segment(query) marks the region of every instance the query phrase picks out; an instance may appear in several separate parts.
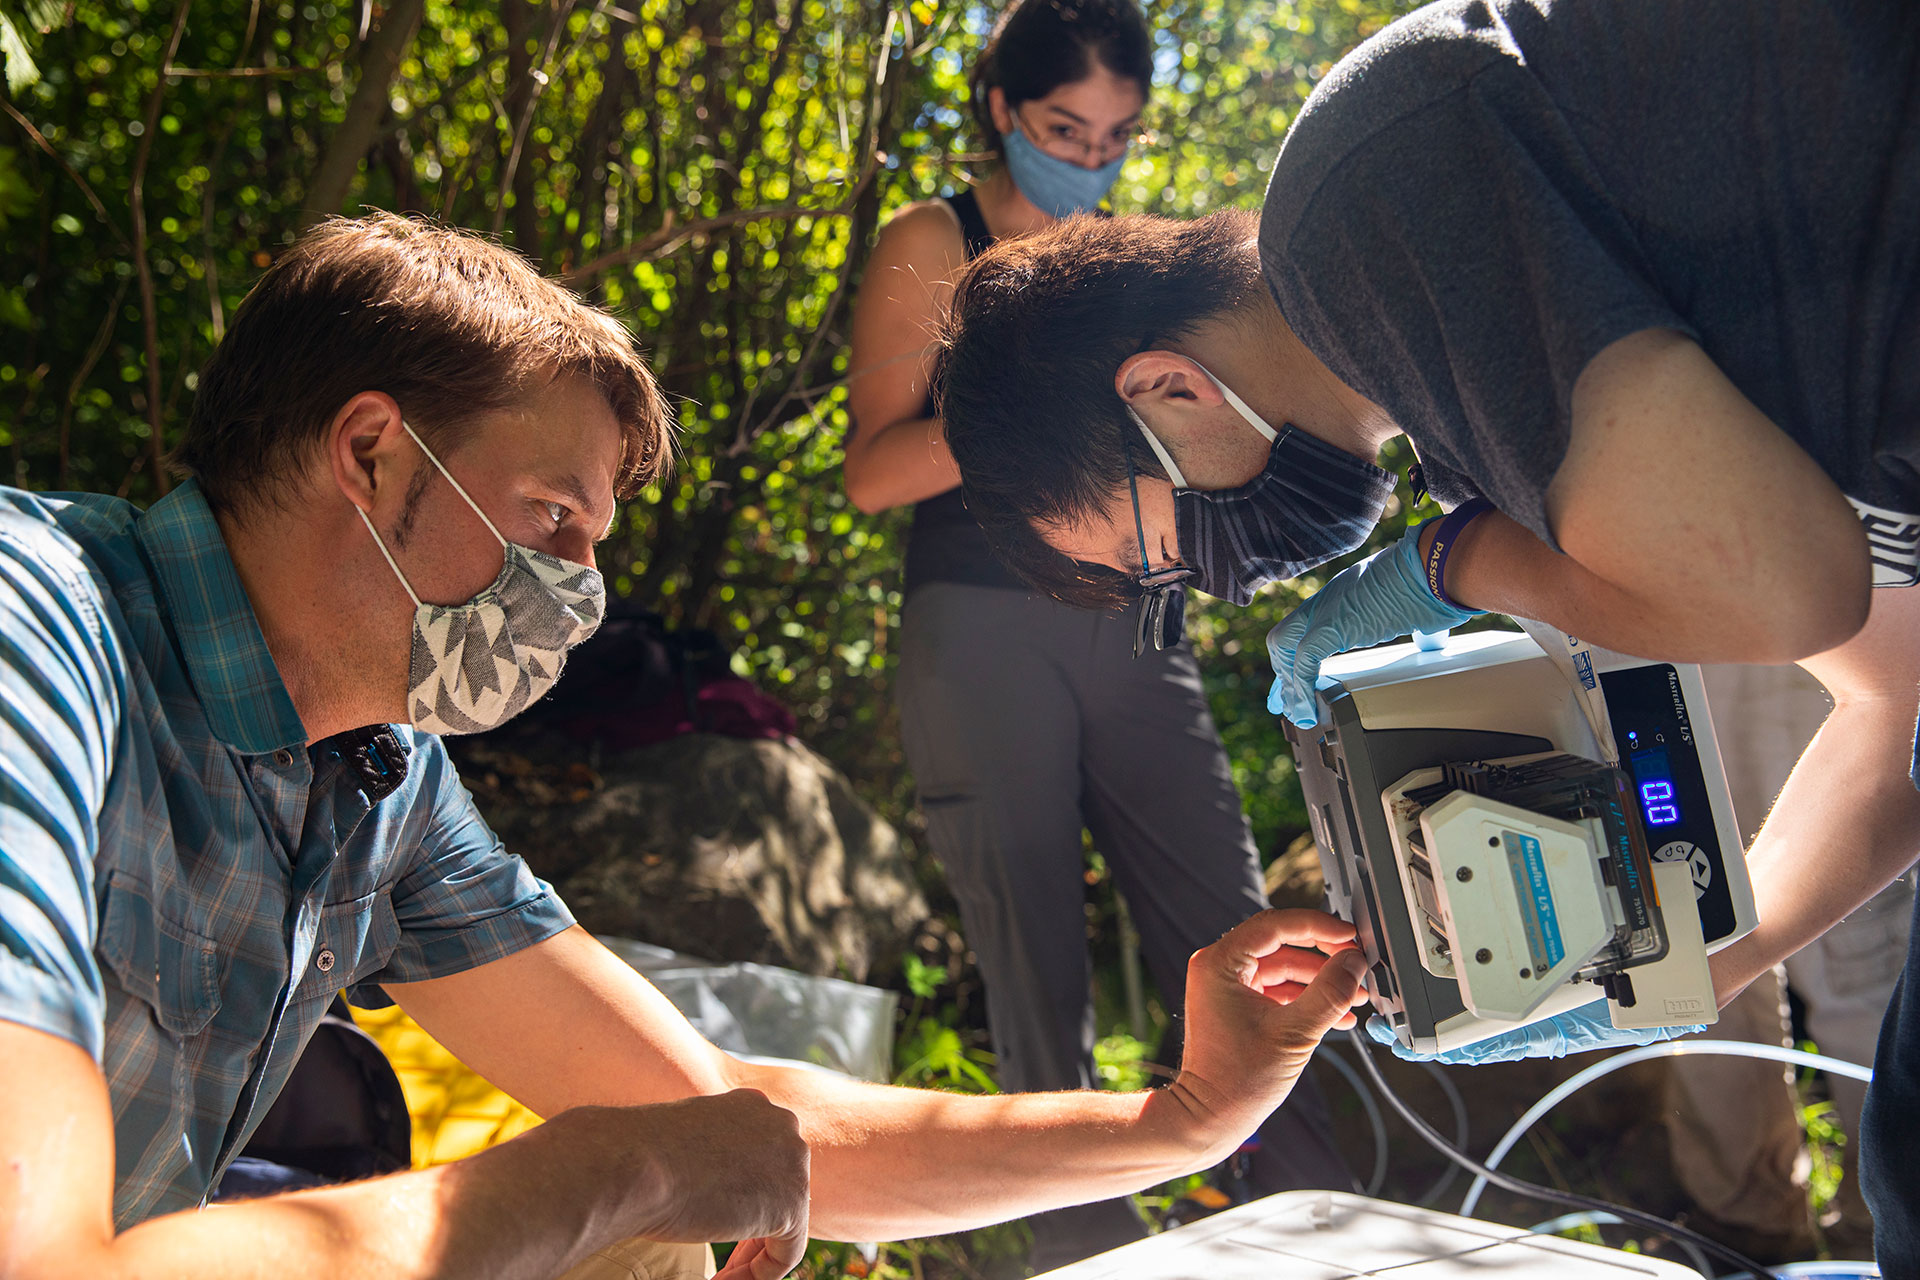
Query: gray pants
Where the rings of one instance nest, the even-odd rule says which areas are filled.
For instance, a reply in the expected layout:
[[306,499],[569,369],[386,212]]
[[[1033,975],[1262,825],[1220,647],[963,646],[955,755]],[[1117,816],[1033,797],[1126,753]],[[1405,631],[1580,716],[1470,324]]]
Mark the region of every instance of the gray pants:
[[[988,1016],[1002,1083],[1012,1091],[1092,1088],[1094,1025],[1084,907],[1083,827],[1106,859],[1137,923],[1147,966],[1168,1011],[1180,1016],[1188,957],[1265,905],[1259,862],[1191,653],[1185,648],[1132,657],[1133,620],[1086,612],[1017,590],[941,583],[918,588],[905,607],[898,686],[905,743],[931,842],[959,904],[966,936],[985,980]],[[1251,1181],[1260,1193],[1299,1188],[1351,1188],[1350,1176],[1334,1147],[1325,1103],[1306,1077],[1262,1129]],[[1034,1265],[1056,1266],[1144,1234],[1128,1201],[1114,1200],[1036,1218]]]

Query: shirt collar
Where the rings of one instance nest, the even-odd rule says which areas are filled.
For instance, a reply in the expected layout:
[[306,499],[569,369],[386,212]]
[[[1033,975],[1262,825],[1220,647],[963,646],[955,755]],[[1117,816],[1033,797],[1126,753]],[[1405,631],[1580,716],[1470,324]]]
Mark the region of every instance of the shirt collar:
[[215,736],[245,755],[304,746],[306,731],[274,662],[211,509],[196,482],[190,479],[151,506],[140,521],[139,536],[169,610],[182,657]]

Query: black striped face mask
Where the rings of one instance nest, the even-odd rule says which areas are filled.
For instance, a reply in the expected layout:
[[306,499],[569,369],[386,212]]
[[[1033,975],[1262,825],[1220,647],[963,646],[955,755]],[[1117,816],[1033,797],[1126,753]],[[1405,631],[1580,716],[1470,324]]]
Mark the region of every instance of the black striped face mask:
[[1191,489],[1167,450],[1130,406],[1126,407],[1173,484],[1180,563],[1191,571],[1187,584],[1210,595],[1244,607],[1265,584],[1294,577],[1359,546],[1377,522],[1394,487],[1394,476],[1289,424],[1276,431],[1220,380],[1207,373],[1228,403],[1272,444],[1264,469],[1244,486],[1222,490]]

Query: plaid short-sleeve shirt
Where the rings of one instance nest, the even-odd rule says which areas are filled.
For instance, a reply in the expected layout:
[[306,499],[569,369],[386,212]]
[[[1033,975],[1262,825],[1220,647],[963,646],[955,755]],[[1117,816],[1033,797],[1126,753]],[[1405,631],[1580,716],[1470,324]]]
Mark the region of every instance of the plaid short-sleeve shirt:
[[107,1078],[115,1121],[117,1225],[201,1204],[267,1110],[332,998],[345,989],[362,1004],[386,1003],[376,984],[448,975],[503,957],[562,931],[573,921],[552,890],[504,850],[474,808],[438,738],[395,725],[368,772],[364,733],[308,743],[205,499],[191,482],[142,513],[125,502],[84,495],[51,498],[0,487],[0,1017],[65,1037],[94,1054]]

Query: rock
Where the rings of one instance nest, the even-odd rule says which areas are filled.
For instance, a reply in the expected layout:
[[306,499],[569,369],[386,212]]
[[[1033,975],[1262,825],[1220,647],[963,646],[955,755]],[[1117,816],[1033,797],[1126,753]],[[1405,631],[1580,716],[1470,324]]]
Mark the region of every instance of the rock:
[[752,961],[859,981],[891,973],[930,912],[897,835],[823,758],[795,741],[748,740],[704,734],[692,734],[589,762],[585,748],[557,736],[471,741],[455,746],[464,779],[501,839],[558,889],[582,925],[593,932],[619,935],[719,961]]
[[1265,887],[1270,903],[1277,907],[1297,907],[1325,909],[1325,882],[1317,846],[1310,833],[1299,836],[1265,869]]

